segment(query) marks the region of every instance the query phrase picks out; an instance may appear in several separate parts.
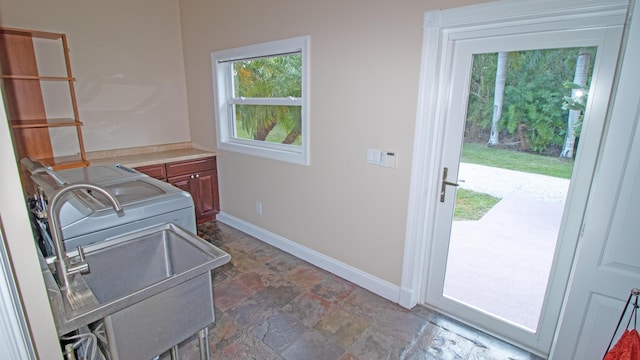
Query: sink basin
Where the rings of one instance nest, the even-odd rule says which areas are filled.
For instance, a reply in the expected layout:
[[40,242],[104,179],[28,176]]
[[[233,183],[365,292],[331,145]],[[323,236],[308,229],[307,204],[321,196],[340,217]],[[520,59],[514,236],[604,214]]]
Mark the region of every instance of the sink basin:
[[45,275],[58,332],[62,335],[86,325],[104,324],[109,343],[102,345],[108,349],[113,359],[153,358],[212,323],[214,319],[212,300],[211,270],[228,262],[231,258],[228,254],[202,239],[173,224],[164,224],[84,247],[85,255],[90,268],[90,274],[75,275],[69,291],[61,291],[50,273]]
[[211,269],[209,263],[224,260],[225,253],[218,249],[205,246],[200,242],[185,241],[185,234],[174,225],[166,225],[159,229],[154,228],[142,233],[138,233],[112,241],[94,244],[85,248],[86,259],[90,266],[90,273],[83,275],[84,280],[100,303],[107,303],[124,297],[133,295],[142,290],[147,291],[155,284],[175,278],[186,277],[191,273],[201,273]]

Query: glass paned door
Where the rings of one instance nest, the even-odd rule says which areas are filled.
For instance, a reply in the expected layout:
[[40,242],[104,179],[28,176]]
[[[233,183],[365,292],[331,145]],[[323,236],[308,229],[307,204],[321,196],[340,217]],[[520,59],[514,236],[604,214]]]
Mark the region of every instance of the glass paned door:
[[474,55],[461,158],[458,177],[461,181],[456,196],[445,277],[444,290],[445,296],[532,331],[537,329],[552,264],[574,162],[575,144],[579,141],[582,122],[596,50],[592,47],[536,50],[481,54]]
[[[607,46],[618,47],[620,33],[610,34],[605,28],[571,31],[554,31],[458,40],[452,43],[449,60],[450,81],[441,114],[443,126],[439,194],[435,212],[432,248],[429,259],[425,303],[491,333],[542,354],[549,351],[578,237],[604,122],[616,56]],[[609,36],[615,40],[606,46]]]

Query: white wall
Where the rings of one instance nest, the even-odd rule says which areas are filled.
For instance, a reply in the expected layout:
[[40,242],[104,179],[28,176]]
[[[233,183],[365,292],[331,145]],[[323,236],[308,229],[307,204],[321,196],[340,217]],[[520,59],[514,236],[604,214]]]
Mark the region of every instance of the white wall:
[[[97,1],[61,0],[0,0],[0,26],[58,32],[67,34],[73,75],[77,78],[76,89],[81,120],[84,124],[83,131],[86,151],[92,151],[170,143],[184,142],[190,140],[178,3],[177,0],[119,0]],[[63,144],[54,144],[55,148],[64,148]]]

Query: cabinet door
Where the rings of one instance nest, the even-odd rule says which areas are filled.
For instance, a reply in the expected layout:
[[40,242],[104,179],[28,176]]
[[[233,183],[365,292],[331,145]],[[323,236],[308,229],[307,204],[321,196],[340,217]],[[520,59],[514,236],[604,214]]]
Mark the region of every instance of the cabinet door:
[[197,189],[198,194],[196,202],[196,215],[197,221],[205,221],[210,219],[214,219],[219,210],[218,188],[217,181],[217,171],[209,170],[210,171],[205,171],[195,174],[194,185]]
[[166,165],[167,172],[167,176],[170,177],[185,175],[190,174],[195,174],[201,171],[216,170],[216,158],[214,157],[205,158],[168,163]]
[[192,191],[191,181],[192,175],[184,175],[182,176],[178,176],[169,178],[168,181],[171,185],[178,187],[180,189],[190,193],[194,201],[194,203],[197,203],[196,199],[198,194],[194,194],[194,191]]
[[167,176],[166,171],[165,164],[159,164],[155,165],[152,165],[137,167],[134,169],[149,176],[163,181],[167,181]]
[[[193,199],[196,216],[196,222],[199,224],[211,220],[215,220],[216,215],[220,209],[218,190],[217,174],[215,157],[200,160],[169,163],[166,166],[168,178],[168,182],[181,189],[190,193]],[[182,174],[178,176],[172,176],[172,175]],[[187,171],[194,171],[186,173]]]

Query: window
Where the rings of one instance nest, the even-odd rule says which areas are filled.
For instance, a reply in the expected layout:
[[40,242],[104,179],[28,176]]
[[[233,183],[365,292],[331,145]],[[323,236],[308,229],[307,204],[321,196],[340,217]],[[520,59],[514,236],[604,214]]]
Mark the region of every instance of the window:
[[217,120],[218,148],[225,150],[290,162],[309,165],[308,81],[307,72],[309,36],[307,36],[212,52],[212,63],[214,82],[214,94]]

